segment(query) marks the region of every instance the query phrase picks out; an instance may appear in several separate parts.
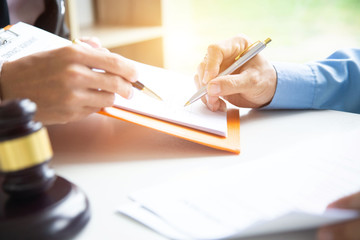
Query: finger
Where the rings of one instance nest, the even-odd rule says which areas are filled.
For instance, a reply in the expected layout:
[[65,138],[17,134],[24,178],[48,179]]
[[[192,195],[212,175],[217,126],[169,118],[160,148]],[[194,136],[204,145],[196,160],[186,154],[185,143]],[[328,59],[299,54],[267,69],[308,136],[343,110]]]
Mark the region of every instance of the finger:
[[209,96],[207,95],[205,95],[205,102],[204,102],[209,110],[213,111],[214,107],[213,104],[209,103]]
[[226,108],[226,103],[221,99],[217,97],[211,97],[206,95],[206,103],[205,103],[210,110],[215,112],[216,111],[226,111],[227,107]]
[[86,99],[84,103],[84,106],[92,108],[96,108],[99,109],[105,107],[109,107],[114,105],[115,96],[114,93],[112,93],[104,91],[90,90],[85,91],[86,96],[85,97]]
[[206,84],[212,79],[216,77],[219,73],[221,64],[222,64],[224,56],[220,45],[219,45],[214,44],[209,46],[207,52],[207,56],[204,61],[205,61],[204,75],[202,79],[202,84]]
[[133,95],[133,88],[130,82],[126,81],[126,80],[119,76],[108,73],[95,73],[93,76],[92,80],[93,80],[91,85],[89,85],[89,87],[96,90],[100,89],[107,92],[116,93],[123,97],[127,99],[130,99]]
[[79,110],[77,115],[73,116],[71,119],[68,120],[73,121],[77,121],[82,119],[92,114],[99,112],[101,109],[102,108],[94,107],[85,106],[80,109],[82,110]]
[[249,92],[248,91],[257,87],[253,78],[251,75],[250,71],[244,71],[239,74],[223,76],[216,78],[209,82],[207,89],[208,94],[211,96],[224,96],[239,93]]
[[331,208],[336,208],[355,209],[360,209],[360,192],[353,194],[342,198],[332,203],[327,207]]
[[101,47],[101,44],[99,40],[95,37],[94,40],[89,40],[82,38],[78,42],[75,38],[74,42],[80,44],[80,45],[85,47],[86,48],[93,48],[97,50],[109,53],[111,52],[108,49]]
[[217,111],[219,111],[226,112],[227,110],[227,106],[225,102],[226,101],[224,101],[221,99],[219,99],[220,105]]
[[102,48],[97,48],[97,50],[105,52],[110,53],[110,50],[106,49],[108,48],[104,48],[100,47]]
[[68,69],[70,77],[68,78],[72,78],[72,83],[74,87],[78,87],[84,89],[92,89],[97,91],[99,89],[112,93],[117,93],[123,97],[129,99],[133,94],[132,85],[127,81],[120,76],[105,72],[97,72],[80,65]]
[[211,110],[215,112],[218,111],[226,112],[227,106],[226,108],[226,103],[221,99],[220,98],[213,104],[213,109]]
[[214,112],[218,111],[221,107],[222,105],[221,100],[217,97],[213,97],[206,95],[206,104],[209,109]]
[[219,103],[218,104],[219,97],[209,96],[211,95],[206,95],[206,97],[207,103],[210,109],[210,110],[215,111],[214,109],[215,105],[214,107],[215,103],[217,107]]
[[204,97],[201,97],[202,102],[206,105],[207,105],[207,101],[206,96],[202,96]]
[[112,106],[115,98],[114,93],[109,93],[109,92],[90,89],[77,89],[75,92],[75,89],[72,93],[67,95],[62,102],[66,106],[61,108],[63,108],[66,112],[66,109],[71,109],[83,107],[88,107],[100,109],[100,108],[105,107]]
[[93,47],[94,48],[101,48],[102,46],[100,40],[96,37],[90,37],[84,36],[86,37],[81,37],[80,40],[81,41]]
[[60,53],[66,56],[64,57],[70,58],[70,60],[79,64],[85,65],[91,68],[100,69],[106,72],[112,73],[121,76],[125,79],[134,83],[137,79],[137,73],[134,64],[130,60],[123,57],[117,54],[101,51],[91,48],[87,48],[77,45],[72,45],[64,48],[58,51],[64,50]]
[[68,116],[65,116],[67,117],[63,119],[63,123],[71,122],[74,121],[78,121],[90,115],[91,114],[98,112],[102,108],[92,107],[85,106],[79,109],[78,109]]
[[360,219],[356,219],[358,220],[343,223],[325,227],[319,229],[317,233],[317,239],[320,240],[330,240],[328,239],[335,240],[356,240],[360,239]]
[[87,115],[98,112],[102,109],[98,107],[93,107],[85,106],[84,108],[87,113]]
[[198,81],[199,85],[198,88],[200,88],[203,84],[202,79],[203,81],[204,73],[205,65],[206,65],[204,61],[200,63],[197,69]]
[[208,48],[207,57],[205,62],[206,64],[203,81],[205,84],[212,79],[219,75],[219,73],[229,66],[234,62],[236,56],[247,48],[251,41],[244,35],[239,35],[239,36],[223,41],[217,44],[210,45]]
[[201,85],[200,87],[199,75],[197,73],[194,77],[194,81],[197,88],[198,89],[200,89]]

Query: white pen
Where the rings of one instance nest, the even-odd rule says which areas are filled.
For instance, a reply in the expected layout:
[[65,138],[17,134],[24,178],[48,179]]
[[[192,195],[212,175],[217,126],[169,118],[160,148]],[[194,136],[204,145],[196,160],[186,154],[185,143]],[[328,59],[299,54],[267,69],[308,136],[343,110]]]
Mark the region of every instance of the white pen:
[[[272,40],[268,37],[264,42],[260,41],[258,42],[242,55],[241,55],[239,59],[235,59],[237,60],[229,67],[218,75],[217,77],[227,75],[232,73],[239,68],[244,64],[255,56],[266,47],[266,45]],[[206,94],[207,94],[207,85],[205,85],[205,86],[201,88],[186,102],[185,107],[191,104],[199,99]]]

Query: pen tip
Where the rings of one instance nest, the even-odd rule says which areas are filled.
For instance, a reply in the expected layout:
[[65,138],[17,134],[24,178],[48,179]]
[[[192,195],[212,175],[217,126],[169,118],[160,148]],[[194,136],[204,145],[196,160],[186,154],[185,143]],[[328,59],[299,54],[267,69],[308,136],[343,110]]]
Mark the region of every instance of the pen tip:
[[185,103],[184,107],[188,106],[190,103],[189,101]]
[[157,99],[158,100],[163,101],[163,99],[158,95],[153,92],[151,93],[153,93],[153,97]]
[[142,90],[140,91],[142,91],[146,94],[158,100],[163,101],[163,99],[154,92],[148,88],[144,86],[143,86]]

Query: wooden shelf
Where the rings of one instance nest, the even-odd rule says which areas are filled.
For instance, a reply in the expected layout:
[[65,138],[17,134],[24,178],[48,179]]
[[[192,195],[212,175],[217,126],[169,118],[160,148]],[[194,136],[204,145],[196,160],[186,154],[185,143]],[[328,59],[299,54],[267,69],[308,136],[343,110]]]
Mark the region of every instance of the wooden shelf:
[[125,57],[148,64],[162,67],[164,66],[163,47],[163,39],[164,33],[162,25],[162,0],[66,0],[67,8],[67,21],[70,31],[70,37],[73,39],[85,36],[89,37],[93,36],[98,38],[104,47],[111,51],[122,55]]
[[155,26],[156,27],[134,27],[128,26],[130,27],[118,26],[93,26],[81,29],[80,36],[95,36],[99,38],[104,48],[109,48],[109,49],[142,42],[162,37],[163,35],[163,28]]

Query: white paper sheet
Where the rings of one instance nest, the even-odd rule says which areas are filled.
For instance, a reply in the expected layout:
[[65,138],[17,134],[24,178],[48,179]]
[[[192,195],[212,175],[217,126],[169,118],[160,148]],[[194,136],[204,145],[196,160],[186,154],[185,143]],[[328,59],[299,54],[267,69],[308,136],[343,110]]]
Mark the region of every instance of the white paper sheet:
[[[142,207],[137,209],[137,214],[132,214],[126,207],[120,206],[119,211],[142,222],[142,213],[152,214],[173,229],[173,236],[163,232],[167,236],[174,239],[216,239],[233,238],[316,227],[358,217],[358,212],[347,210],[325,210],[328,204],[343,196],[360,191],[360,150],[358,146],[360,139],[360,129],[349,135],[335,138],[317,139],[303,144],[280,154],[274,155],[258,160],[224,168],[195,178],[171,182],[129,194],[129,198]],[[184,238],[173,237],[176,232],[187,236]],[[160,232],[156,225],[144,223],[148,226]]]
[[35,53],[49,50],[66,46],[71,44],[71,41],[62,38],[38,28],[32,26],[25,23],[20,22],[11,27],[10,31],[0,30],[0,38],[3,42],[5,39],[7,43],[0,45],[0,58],[10,61]]
[[194,82],[191,76],[186,75],[155,67],[139,63],[134,63],[140,76],[138,80],[161,97],[163,101],[156,100],[135,89],[133,99],[127,100],[117,95],[114,105],[121,108],[182,125],[218,135],[227,137],[227,120],[225,112],[211,112],[200,100],[186,107],[183,106],[197,90]]

